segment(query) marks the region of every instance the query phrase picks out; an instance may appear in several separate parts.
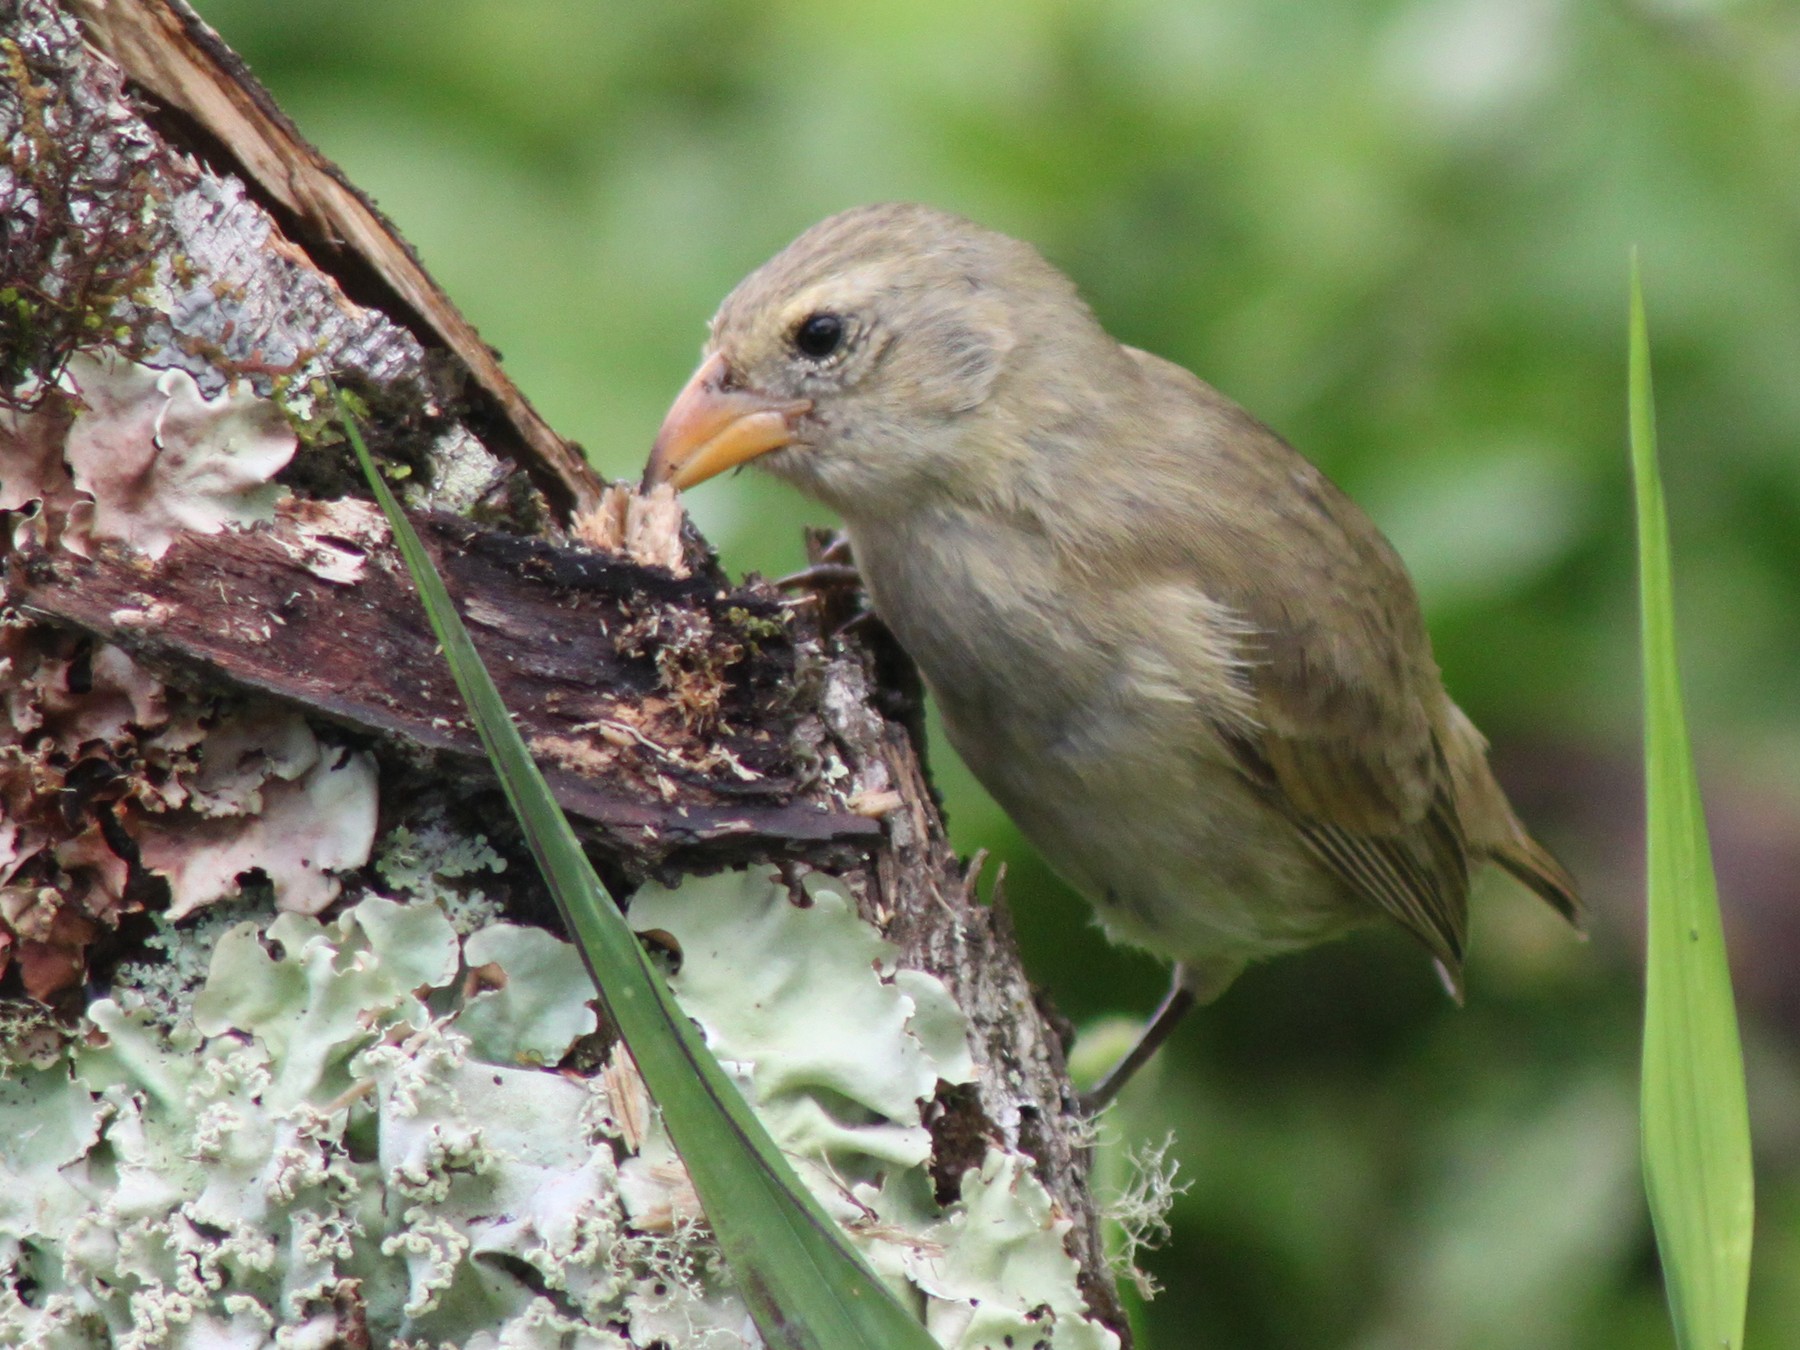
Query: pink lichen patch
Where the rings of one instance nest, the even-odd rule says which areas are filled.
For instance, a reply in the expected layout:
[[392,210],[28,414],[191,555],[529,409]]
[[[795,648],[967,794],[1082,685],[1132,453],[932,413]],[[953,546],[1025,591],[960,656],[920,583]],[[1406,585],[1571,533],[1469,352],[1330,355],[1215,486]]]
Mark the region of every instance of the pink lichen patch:
[[52,850],[56,863],[71,883],[69,894],[76,910],[114,925],[126,909],[125,893],[129,877],[129,866],[107,842],[103,828],[96,821],[78,835],[59,841]]
[[4,970],[7,959],[17,961],[26,992],[44,1002],[81,982],[85,971],[84,949],[101,933],[99,924],[81,910],[79,897],[65,895],[50,886],[30,885],[0,885],[0,923],[4,923],[4,942],[0,944],[0,971]]
[[6,532],[14,549],[54,547],[59,542],[62,526],[79,498],[63,458],[63,450],[75,413],[65,398],[52,396],[31,412],[0,408],[0,513],[15,517]]
[[63,783],[64,771],[47,765],[44,758],[10,744],[0,749],[0,817],[5,817],[0,829],[0,886],[12,885],[17,877],[23,884],[38,885],[35,873],[26,870],[62,831],[62,822],[51,813]]
[[0,886],[0,917],[18,938],[27,941],[43,941],[50,937],[56,916],[64,906],[62,898],[53,888],[37,886]]
[[[168,777],[167,761],[141,740],[145,731],[168,718],[163,687],[117,649],[47,630],[14,627],[0,630],[0,678],[6,685],[0,723],[0,884],[32,891],[44,888],[92,916],[113,922],[124,897],[126,868],[98,829],[101,815],[134,798],[136,787],[161,788],[152,780]],[[23,911],[9,914],[16,932]]]
[[321,747],[303,719],[290,712],[266,705],[244,709],[218,723],[206,737],[197,771],[185,780],[189,806],[204,816],[221,817],[253,815],[264,809],[263,790],[267,780],[294,781],[318,765]]
[[185,371],[145,367],[111,353],[73,356],[62,377],[59,396],[48,397],[33,413],[9,414],[0,425],[0,510],[23,516],[13,529],[15,545],[59,546],[87,555],[97,540],[120,542],[159,558],[183,529],[205,533],[270,520],[283,489],[272,481],[294,454],[298,441],[276,406],[243,384],[209,400]]
[[0,631],[0,677],[6,682],[0,721],[0,918],[27,992],[45,1000],[80,983],[85,973],[84,950],[104,926],[111,927],[136,903],[127,900],[130,864],[107,835],[122,838],[123,820],[165,791],[174,769],[154,745],[153,727],[169,720],[164,687],[117,649],[49,629],[13,626]]
[[339,756],[320,755],[308,770],[290,781],[271,775],[259,786],[260,808],[255,814],[147,823],[139,834],[140,858],[146,867],[167,879],[171,892],[170,918],[178,919],[207,904],[239,894],[244,875],[260,871],[272,885],[279,909],[315,915],[337,898],[341,884],[332,873],[367,863],[376,826],[376,769],[371,755],[350,751]]
[[81,983],[85,975],[87,947],[99,936],[100,928],[94,921],[64,905],[57,912],[45,939],[19,939],[13,952],[26,994],[45,1003]]
[[31,412],[0,407],[0,511],[15,512],[55,494],[73,490],[63,459],[63,448],[74,413],[64,400],[51,398]]
[[48,1001],[83,983],[89,944],[156,893],[155,876],[167,881],[175,918],[240,891],[246,873],[266,874],[282,907],[313,914],[332,902],[341,885],[333,873],[366,863],[376,826],[375,767],[370,756],[323,747],[300,715],[262,702],[221,708],[167,688],[121,649],[49,627],[0,626],[0,974],[13,964],[27,993]]
[[129,742],[139,729],[157,726],[168,720],[164,687],[116,647],[103,644],[90,648],[77,644],[68,658],[40,668],[42,677],[32,690],[36,703],[24,715],[51,735],[62,752],[76,757],[92,746],[120,747]]
[[[240,891],[245,875],[263,873],[283,908],[316,914],[338,895],[336,872],[366,863],[375,828],[375,768],[369,755],[322,748],[301,716],[266,705],[221,706],[169,690],[120,647],[16,619],[0,625],[0,974],[11,968],[31,996],[51,1000],[83,983],[91,943],[167,885],[175,918]],[[150,368],[107,352],[77,354],[30,411],[0,411],[0,547],[94,554],[100,544],[121,545],[159,559],[183,532],[212,533],[272,521],[286,494],[274,477],[292,459],[298,441],[276,406],[243,383],[208,399],[185,371]],[[335,582],[357,581],[368,542],[383,536],[365,503],[289,508],[304,524],[305,566]],[[148,597],[135,626],[154,629],[162,619]]]

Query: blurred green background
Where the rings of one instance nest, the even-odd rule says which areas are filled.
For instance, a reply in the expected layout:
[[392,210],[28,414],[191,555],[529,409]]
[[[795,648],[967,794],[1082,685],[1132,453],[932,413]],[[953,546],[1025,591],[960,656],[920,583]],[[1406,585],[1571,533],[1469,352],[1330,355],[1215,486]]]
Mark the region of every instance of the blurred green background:
[[[1635,1117],[1640,879],[1636,632],[1623,404],[1626,249],[1637,242],[1645,260],[1688,687],[1743,1005],[1761,1191],[1749,1344],[1800,1341],[1800,623],[1800,8],[1773,0],[1291,0],[841,4],[545,0],[198,0],[304,130],[387,210],[543,412],[609,475],[636,476],[665,405],[693,366],[709,312],[740,276],[821,215],[863,201],[916,197],[1032,240],[1076,278],[1115,335],[1187,364],[1286,434],[1372,510],[1414,569],[1452,691],[1489,734],[1516,801],[1592,890],[1594,941],[1578,945],[1538,903],[1496,878],[1479,895],[1466,1009],[1451,1007],[1413,944],[1376,934],[1257,970],[1187,1028],[1106,1121],[1114,1180],[1123,1145],[1174,1134],[1184,1182],[1171,1241],[1148,1261],[1164,1292],[1135,1313],[1145,1346],[1375,1350],[1620,1350],[1671,1345],[1638,1178]],[[940,746],[935,752],[959,847],[999,855],[1032,972],[1083,1028],[1150,1009],[1165,981],[1155,962],[1112,949]],[[690,508],[733,567],[779,573],[800,562],[800,527],[823,511],[749,473],[693,493]]]

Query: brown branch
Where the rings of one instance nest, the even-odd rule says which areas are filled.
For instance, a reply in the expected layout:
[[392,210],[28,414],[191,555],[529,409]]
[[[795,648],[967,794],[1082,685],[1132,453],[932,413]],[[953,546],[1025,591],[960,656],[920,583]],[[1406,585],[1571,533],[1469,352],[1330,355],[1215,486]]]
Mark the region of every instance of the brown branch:
[[[418,521],[521,730],[540,755],[561,804],[594,827],[596,841],[641,866],[791,855],[808,845],[879,840],[880,822],[854,812],[795,762],[806,715],[794,695],[800,657],[780,603],[765,590],[730,589],[612,558],[478,529],[438,513]],[[20,553],[11,558],[5,600],[26,617],[77,627],[165,670],[279,698],[336,724],[430,756],[459,777],[489,780],[488,763],[410,584],[370,515],[357,504],[296,501],[285,506],[273,528],[183,537],[153,564],[116,547],[86,558],[64,551]],[[357,572],[354,580],[324,580],[321,570]]]

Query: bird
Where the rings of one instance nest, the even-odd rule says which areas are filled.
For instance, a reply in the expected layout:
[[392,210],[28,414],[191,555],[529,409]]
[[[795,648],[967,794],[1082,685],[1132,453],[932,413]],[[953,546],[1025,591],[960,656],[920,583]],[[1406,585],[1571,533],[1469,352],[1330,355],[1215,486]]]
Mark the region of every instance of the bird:
[[741,464],[755,464],[839,513],[871,607],[918,668],[953,747],[1047,863],[1090,902],[1108,936],[1172,962],[1173,984],[1137,1044],[1085,1099],[1092,1110],[1107,1104],[1190,1008],[1217,999],[1247,966],[1386,919],[1417,939],[1461,1003],[1471,871],[1495,862],[1580,928],[1577,883],[1521,823],[1488,765],[1486,740],[1446,692],[1414,587],[1398,553],[1353,500],[1280,436],[1185,368],[1112,338],[1070,280],[1029,244],[928,205],[888,203],[851,208],[812,226],[733,289],[714,315],[700,365],[667,411],[641,482],[684,490]]

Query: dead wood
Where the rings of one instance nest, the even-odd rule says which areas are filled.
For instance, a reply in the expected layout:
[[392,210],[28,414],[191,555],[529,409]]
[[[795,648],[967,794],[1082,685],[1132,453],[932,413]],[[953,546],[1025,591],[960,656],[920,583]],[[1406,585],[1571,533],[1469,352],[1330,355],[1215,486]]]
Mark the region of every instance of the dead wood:
[[[323,413],[324,377],[358,390],[383,459],[413,476],[415,515],[521,727],[612,877],[631,878],[767,862],[832,873],[910,965],[942,978],[970,1021],[977,1080],[942,1092],[928,1113],[940,1201],[992,1144],[1025,1152],[1071,1228],[1067,1241],[1093,1311],[1126,1334],[1105,1259],[1058,1028],[1038,1009],[1002,908],[982,905],[948,844],[919,754],[916,681],[891,645],[821,629],[818,604],[726,582],[691,532],[608,552],[576,540],[630,540],[643,508],[600,486],[572,446],[544,425],[388,224],[299,135],[209,29],[168,0],[25,0],[0,8],[8,60],[0,100],[11,160],[0,177],[0,289],[25,298],[30,323],[1,327],[0,527],[13,708],[7,754],[30,770],[0,783],[0,807],[21,830],[4,888],[19,901],[0,911],[11,985],[77,1011],[85,981],[128,953],[141,915],[170,901],[152,849],[194,806],[169,794],[184,751],[167,729],[185,718],[211,728],[227,706],[296,712],[324,743],[369,756],[378,770],[438,780],[443,801],[490,789],[484,761],[416,601]],[[194,485],[108,480],[71,444],[103,381],[69,383],[70,360],[118,358],[192,386],[155,396],[217,411],[238,389],[281,401],[292,423],[278,503],[245,490],[212,526],[191,527]],[[68,713],[102,684],[123,711]],[[405,806],[383,798],[383,831]]]

